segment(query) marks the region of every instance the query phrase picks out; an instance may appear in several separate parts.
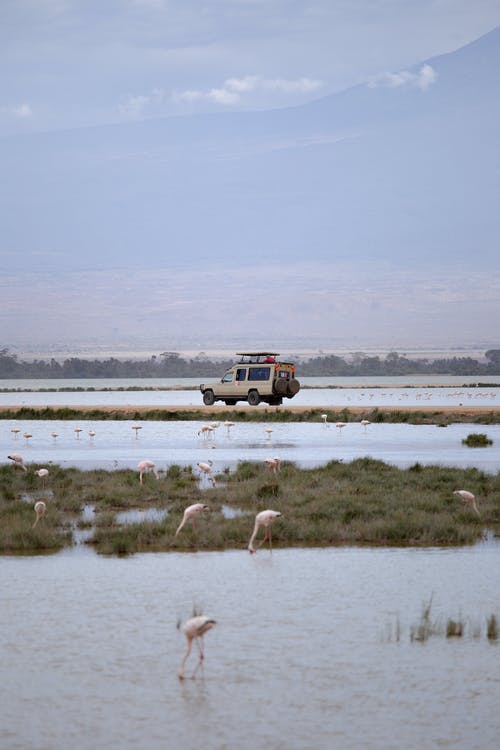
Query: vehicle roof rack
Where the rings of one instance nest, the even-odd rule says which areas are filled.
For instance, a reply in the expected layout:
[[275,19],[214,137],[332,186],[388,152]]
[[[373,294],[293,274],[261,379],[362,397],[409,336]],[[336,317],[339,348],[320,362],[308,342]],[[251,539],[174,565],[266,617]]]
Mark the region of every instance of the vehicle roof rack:
[[280,356],[280,353],[274,352],[262,351],[258,351],[260,352],[236,352],[237,357],[238,356]]

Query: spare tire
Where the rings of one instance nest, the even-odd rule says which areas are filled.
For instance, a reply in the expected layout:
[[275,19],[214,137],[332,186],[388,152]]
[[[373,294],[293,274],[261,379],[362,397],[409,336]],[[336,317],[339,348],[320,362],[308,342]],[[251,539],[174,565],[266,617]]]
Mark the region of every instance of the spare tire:
[[279,395],[285,395],[287,392],[287,386],[288,384],[285,378],[277,378],[274,384],[274,392]]
[[293,378],[288,382],[287,387],[287,394],[290,398],[294,396],[299,392],[300,388],[300,383],[297,379]]

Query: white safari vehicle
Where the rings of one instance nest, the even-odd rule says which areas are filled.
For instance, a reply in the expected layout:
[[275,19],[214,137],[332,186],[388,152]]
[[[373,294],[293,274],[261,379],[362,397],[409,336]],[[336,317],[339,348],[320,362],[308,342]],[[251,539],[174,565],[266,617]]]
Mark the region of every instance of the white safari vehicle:
[[226,371],[221,380],[199,385],[205,405],[211,405],[218,401],[224,401],[226,405],[233,405],[240,401],[246,401],[254,407],[262,401],[272,405],[281,405],[283,398],[292,398],[300,391],[300,383],[295,377],[295,364],[278,361],[279,354],[272,352],[247,352],[237,354],[240,358],[238,362]]

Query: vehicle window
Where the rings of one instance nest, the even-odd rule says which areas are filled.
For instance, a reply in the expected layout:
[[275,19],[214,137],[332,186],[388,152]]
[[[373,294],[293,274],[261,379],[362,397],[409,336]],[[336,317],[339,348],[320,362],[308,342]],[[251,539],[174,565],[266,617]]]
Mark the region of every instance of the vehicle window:
[[226,373],[222,379],[222,381],[223,383],[232,382],[233,378],[233,373]]
[[242,381],[246,379],[246,368],[238,368],[236,372],[236,381]]
[[264,381],[269,379],[270,375],[271,367],[254,367],[249,369],[248,380],[255,381]]

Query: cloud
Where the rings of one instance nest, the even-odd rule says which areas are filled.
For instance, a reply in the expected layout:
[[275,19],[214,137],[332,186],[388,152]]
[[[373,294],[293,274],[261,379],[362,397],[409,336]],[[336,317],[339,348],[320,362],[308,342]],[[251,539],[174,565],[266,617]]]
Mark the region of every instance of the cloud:
[[275,92],[288,95],[293,94],[303,95],[316,91],[324,85],[322,81],[305,77],[294,79],[275,78],[269,79],[258,76],[245,76],[240,78],[234,77],[226,79],[221,87],[204,90],[192,89],[174,92],[173,96],[174,100],[187,102],[206,101],[223,105],[230,105],[239,103],[248,95],[254,93],[271,93]]
[[121,114],[132,119],[140,119],[152,109],[159,107],[164,101],[165,97],[165,92],[161,89],[155,88],[146,94],[134,95],[126,95],[117,107]]
[[26,103],[23,103],[19,105],[15,105],[0,107],[0,113],[16,119],[26,119],[32,117],[33,113],[30,105]]
[[425,92],[437,79],[437,73],[430,65],[426,63],[420,69],[417,73],[406,71],[402,71],[394,73],[389,72],[379,75],[367,85],[371,88],[383,87],[394,88],[398,88],[404,86],[409,86],[418,88]]

